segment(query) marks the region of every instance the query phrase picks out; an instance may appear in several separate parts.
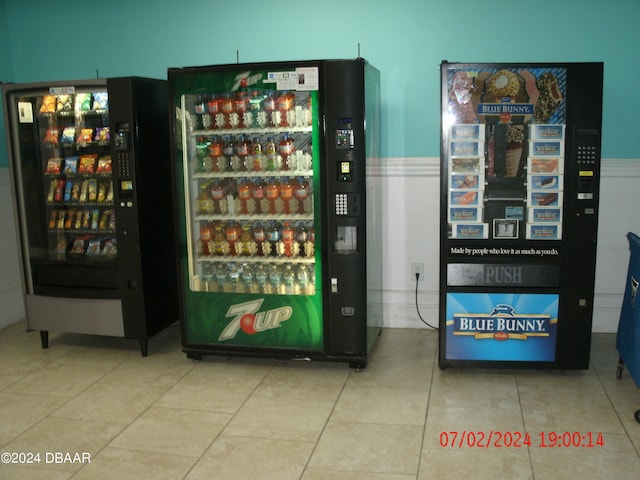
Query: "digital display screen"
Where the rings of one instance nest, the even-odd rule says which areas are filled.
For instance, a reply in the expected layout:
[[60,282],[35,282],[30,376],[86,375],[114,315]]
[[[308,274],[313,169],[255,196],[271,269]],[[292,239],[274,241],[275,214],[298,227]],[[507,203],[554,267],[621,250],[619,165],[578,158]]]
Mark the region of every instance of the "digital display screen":
[[120,187],[121,191],[132,191],[133,189],[133,184],[132,180],[121,180],[120,183]]

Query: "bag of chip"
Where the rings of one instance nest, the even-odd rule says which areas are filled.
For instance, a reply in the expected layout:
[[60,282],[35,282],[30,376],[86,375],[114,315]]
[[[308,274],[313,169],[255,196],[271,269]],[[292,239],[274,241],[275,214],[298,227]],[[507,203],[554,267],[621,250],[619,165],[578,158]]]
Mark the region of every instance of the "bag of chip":
[[45,143],[54,144],[58,144],[59,142],[59,130],[56,128],[51,128],[46,131],[44,141]]
[[43,98],[43,102],[40,108],[40,113],[54,113],[56,108],[56,97],[53,95],[45,95]]
[[78,161],[78,157],[76,156],[72,156],[74,157],[69,157],[65,159],[65,163],[64,172],[66,174],[75,174],[77,173]]
[[75,110],[78,112],[85,112],[90,111],[91,107],[91,93],[76,93]]
[[75,139],[75,127],[66,127],[63,129],[62,136],[60,142],[63,144],[67,144],[74,143]]
[[93,129],[91,128],[81,128],[78,137],[77,142],[80,143],[88,143],[92,142],[93,136]]
[[110,139],[110,134],[109,127],[98,127],[100,128],[96,128],[95,137],[94,136],[94,141],[103,142],[108,142]]
[[96,172],[99,173],[111,173],[112,171],[112,161],[110,156],[104,156],[100,158],[99,158]]
[[108,109],[108,96],[107,92],[93,92],[93,101],[92,110],[96,111],[99,110],[104,110]]

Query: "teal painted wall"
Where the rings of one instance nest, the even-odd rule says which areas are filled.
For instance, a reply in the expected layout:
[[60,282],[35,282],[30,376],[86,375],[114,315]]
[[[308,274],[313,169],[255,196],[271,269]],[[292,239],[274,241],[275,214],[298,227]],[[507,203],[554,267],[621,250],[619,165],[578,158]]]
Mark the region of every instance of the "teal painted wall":
[[[520,61],[529,62],[605,61],[603,152],[604,158],[640,158],[637,144],[640,103],[637,86],[640,70],[636,50],[640,42],[640,2],[636,0],[538,0],[534,2],[510,2],[499,0],[394,0],[319,0],[315,2],[283,0],[191,0],[184,2],[156,0],[114,0],[104,3],[75,0],[0,0],[0,80],[22,82],[95,78],[97,70],[102,77],[133,75],[166,78],[166,68],[236,62],[237,51],[241,62],[249,62],[356,57],[359,53],[381,70],[383,107],[382,157],[435,157],[439,156],[439,65],[441,61],[484,62]],[[0,167],[7,165],[5,147],[0,153]]]

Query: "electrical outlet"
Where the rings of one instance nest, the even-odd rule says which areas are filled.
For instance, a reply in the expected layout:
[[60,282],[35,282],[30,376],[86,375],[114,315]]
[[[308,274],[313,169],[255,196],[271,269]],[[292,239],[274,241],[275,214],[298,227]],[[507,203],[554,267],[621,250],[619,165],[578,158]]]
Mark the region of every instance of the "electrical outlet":
[[420,274],[419,275],[418,281],[424,281],[424,263],[420,262],[416,262],[418,263],[412,263],[411,266],[411,278],[412,282],[416,282],[416,274]]

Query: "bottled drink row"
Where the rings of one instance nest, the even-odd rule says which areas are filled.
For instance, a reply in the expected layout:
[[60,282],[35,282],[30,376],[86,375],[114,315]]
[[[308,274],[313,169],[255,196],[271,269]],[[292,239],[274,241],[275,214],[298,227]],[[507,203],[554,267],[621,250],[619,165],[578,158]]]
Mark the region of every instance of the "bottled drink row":
[[314,266],[303,264],[273,264],[267,265],[259,264],[253,265],[245,263],[215,263],[206,265],[203,274],[204,285],[199,286],[203,290],[213,292],[294,295],[311,295],[315,294],[316,279]]
[[196,138],[196,150],[195,173],[245,172],[307,171],[312,168],[312,158],[310,146],[301,149],[297,147],[293,136],[288,133],[284,133],[280,137],[255,135],[251,137],[244,135],[205,136],[201,135]]
[[200,184],[195,210],[200,215],[252,215],[257,214],[286,215],[295,214],[304,215],[313,213],[313,206],[312,183],[308,177],[269,177],[267,178],[232,178],[216,179]]
[[217,94],[200,95],[195,98],[193,109],[196,130],[216,130],[308,127],[312,124],[311,103],[311,98],[308,94],[297,97],[295,93],[290,91],[259,90]]
[[201,221],[199,227],[199,236],[196,246],[196,252],[200,257],[223,256],[289,258],[313,258],[315,253],[315,232],[312,223],[299,222],[295,225],[287,221],[282,223],[274,221],[265,223],[259,222],[247,222],[243,224],[236,222],[207,222]]

